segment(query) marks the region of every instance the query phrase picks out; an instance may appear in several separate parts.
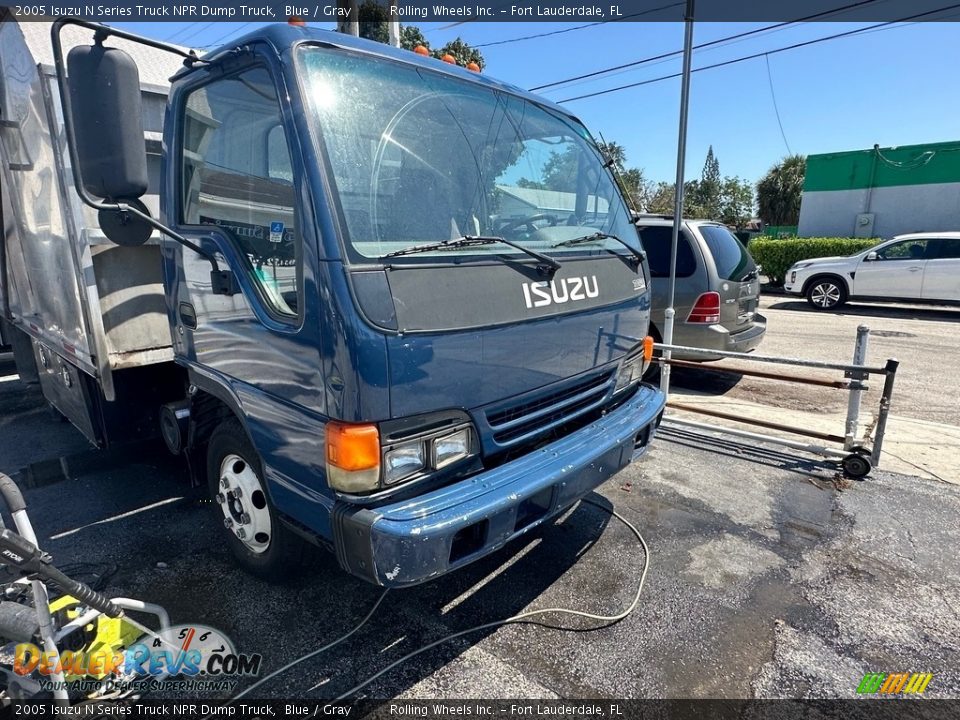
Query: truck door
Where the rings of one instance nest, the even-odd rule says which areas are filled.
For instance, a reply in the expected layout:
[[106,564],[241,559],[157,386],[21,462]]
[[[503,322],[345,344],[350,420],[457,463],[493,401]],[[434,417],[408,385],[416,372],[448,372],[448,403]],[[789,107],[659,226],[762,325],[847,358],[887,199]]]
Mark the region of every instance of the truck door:
[[315,286],[315,237],[304,230],[300,183],[284,114],[276,79],[266,64],[254,64],[232,73],[201,77],[176,93],[172,113],[176,125],[167,187],[173,197],[166,213],[183,235],[213,252],[233,274],[239,290],[232,295],[214,294],[207,261],[171,242],[166,244],[167,272],[174,275],[170,305],[177,357],[194,371],[195,376],[228,390],[240,406],[239,413],[263,459],[268,479],[280,480],[284,492],[298,486],[291,477],[309,475],[303,470],[323,465],[322,451],[317,450],[323,427],[320,418],[324,411],[318,341],[317,293],[304,291]]

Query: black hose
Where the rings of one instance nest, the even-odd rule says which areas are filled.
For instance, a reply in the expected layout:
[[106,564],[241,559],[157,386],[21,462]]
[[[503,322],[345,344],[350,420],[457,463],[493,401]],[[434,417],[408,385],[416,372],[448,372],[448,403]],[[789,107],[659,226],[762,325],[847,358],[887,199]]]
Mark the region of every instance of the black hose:
[[26,504],[20,489],[12,479],[4,473],[0,472],[0,495],[2,495],[10,513],[15,513],[26,509]]
[[118,618],[123,616],[123,610],[111,601],[110,599],[81,582],[72,579],[53,566],[46,565],[39,574],[46,580],[60,588],[68,594],[91,607],[102,612],[112,618]]

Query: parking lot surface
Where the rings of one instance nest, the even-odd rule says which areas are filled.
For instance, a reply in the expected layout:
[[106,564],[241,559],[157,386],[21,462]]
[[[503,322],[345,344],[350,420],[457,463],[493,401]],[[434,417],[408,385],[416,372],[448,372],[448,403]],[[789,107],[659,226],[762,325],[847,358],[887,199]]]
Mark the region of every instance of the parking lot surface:
[[[582,632],[513,625],[471,634],[416,657],[364,689],[366,697],[600,698],[605,697],[851,697],[865,672],[933,672],[928,697],[960,697],[960,578],[956,550],[960,541],[960,487],[881,472],[864,482],[838,481],[831,472],[777,452],[664,429],[648,456],[602,486],[593,499],[622,513],[642,531],[651,549],[649,578],[636,611],[615,626],[589,631],[597,623],[564,617],[547,620]],[[332,555],[318,550],[303,574],[283,585],[264,584],[237,569],[220,540],[212,507],[187,484],[184,466],[158,448],[140,449],[136,455],[90,454],[71,425],[51,421],[36,390],[10,382],[0,383],[0,470],[45,483],[26,492],[38,536],[60,565],[86,561],[108,575],[106,592],[164,604],[175,622],[201,622],[224,631],[242,652],[263,653],[265,674],[345,633],[367,613],[382,591],[340,572]],[[351,640],[277,678],[253,693],[259,697],[335,698],[402,655],[453,632],[535,608],[562,606],[604,614],[618,613],[633,597],[645,557],[634,536],[606,511],[582,503],[566,516],[468,568],[416,588],[390,592],[370,620]]]

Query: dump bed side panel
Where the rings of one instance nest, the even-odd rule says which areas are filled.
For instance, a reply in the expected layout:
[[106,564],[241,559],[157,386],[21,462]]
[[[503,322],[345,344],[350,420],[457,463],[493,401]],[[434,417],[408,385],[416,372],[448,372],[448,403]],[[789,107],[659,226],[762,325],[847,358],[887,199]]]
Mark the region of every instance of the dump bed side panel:
[[[5,204],[5,270],[2,274],[11,312],[20,328],[68,356],[88,372],[95,372],[95,352],[90,336],[74,248],[71,244],[69,204],[63,201],[44,94],[43,80],[17,23],[9,22],[0,23],[0,106],[2,110],[2,130],[0,134],[0,154]],[[7,207],[13,217],[7,218]]]
[[[0,133],[0,156],[4,195],[13,218],[7,218],[7,267],[4,279],[16,325],[103,383],[108,399],[112,394],[111,371],[171,361],[173,356],[164,298],[162,270],[157,235],[141,248],[121,248],[110,244],[101,232],[95,212],[81,203],[74,190],[62,125],[62,116],[53,68],[49,23],[20,24],[7,21],[0,24],[0,99],[4,129]],[[158,212],[162,127],[168,86],[164,82],[180,65],[175,56],[117,41],[135,57],[141,76],[150,186],[143,200],[154,215]],[[65,27],[62,36],[65,49],[90,40],[79,28]]]

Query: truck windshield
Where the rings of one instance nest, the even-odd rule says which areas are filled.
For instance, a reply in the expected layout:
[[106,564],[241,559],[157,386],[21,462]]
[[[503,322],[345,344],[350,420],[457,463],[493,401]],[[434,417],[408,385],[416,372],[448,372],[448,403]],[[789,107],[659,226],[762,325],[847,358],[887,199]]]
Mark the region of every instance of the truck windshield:
[[584,127],[571,118],[506,91],[399,62],[310,46],[302,56],[312,114],[319,126],[339,202],[349,255],[359,260],[396,253],[406,261],[437,263],[437,256],[523,254],[503,243],[453,244],[413,254],[397,253],[407,247],[469,236],[498,236],[547,255],[626,252],[616,240],[602,239],[588,245],[556,247],[561,242],[596,232],[617,236],[639,248],[638,237],[618,188]]

